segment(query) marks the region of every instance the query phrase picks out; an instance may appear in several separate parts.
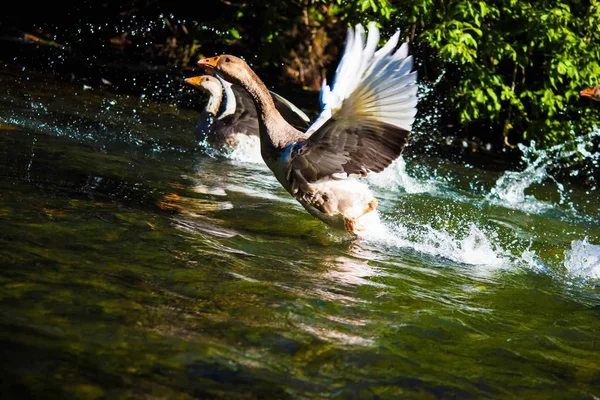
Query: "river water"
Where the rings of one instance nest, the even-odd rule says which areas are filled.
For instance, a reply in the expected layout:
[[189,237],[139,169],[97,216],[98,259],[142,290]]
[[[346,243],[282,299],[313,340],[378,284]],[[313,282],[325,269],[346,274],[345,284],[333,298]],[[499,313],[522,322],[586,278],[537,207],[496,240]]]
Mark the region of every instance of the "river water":
[[199,110],[153,101],[147,96],[117,94],[99,84],[86,86],[27,71],[7,70],[0,74],[0,295],[0,392],[7,398],[230,398],[234,399],[339,398],[357,399],[438,398],[559,398],[597,399],[600,393],[600,201],[596,185],[573,186],[551,174],[559,161],[579,156],[598,169],[597,131],[576,143],[543,151],[523,146],[523,168],[505,171],[488,170],[410,151],[387,170],[367,179],[379,200],[380,227],[359,241],[347,240],[312,217],[280,187],[258,156],[254,143],[246,143],[227,158],[210,157],[195,146],[192,136]]

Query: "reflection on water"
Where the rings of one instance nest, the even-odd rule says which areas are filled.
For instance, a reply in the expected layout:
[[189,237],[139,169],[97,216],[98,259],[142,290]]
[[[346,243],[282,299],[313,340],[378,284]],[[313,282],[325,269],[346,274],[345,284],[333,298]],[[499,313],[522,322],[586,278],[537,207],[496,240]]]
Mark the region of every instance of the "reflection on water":
[[5,397],[157,398],[498,398],[502,397],[595,398],[598,386],[599,276],[600,200],[585,190],[560,181],[564,200],[556,196],[556,182],[540,180],[524,189],[545,208],[521,207],[490,197],[500,179],[497,173],[445,162],[423,153],[402,159],[384,174],[368,179],[380,202],[381,226],[370,236],[353,242],[311,217],[284,191],[263,164],[245,156],[246,146],[227,158],[207,157],[192,142],[197,111],[97,90],[83,90],[42,77],[1,74],[6,96],[0,102],[0,322],[2,393]]

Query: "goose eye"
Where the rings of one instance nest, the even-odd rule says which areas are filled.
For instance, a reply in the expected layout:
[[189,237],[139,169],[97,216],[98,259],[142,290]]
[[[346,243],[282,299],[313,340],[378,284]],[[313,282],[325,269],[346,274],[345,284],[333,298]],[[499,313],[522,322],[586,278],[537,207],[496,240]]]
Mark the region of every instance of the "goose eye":
[[231,60],[229,58],[225,58],[225,62],[230,62]]

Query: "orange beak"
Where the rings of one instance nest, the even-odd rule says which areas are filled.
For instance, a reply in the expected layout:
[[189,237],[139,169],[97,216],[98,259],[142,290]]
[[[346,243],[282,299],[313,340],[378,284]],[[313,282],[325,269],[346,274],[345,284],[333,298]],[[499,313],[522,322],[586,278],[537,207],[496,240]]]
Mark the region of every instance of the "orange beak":
[[215,56],[217,57],[213,57],[199,60],[197,64],[202,67],[206,70],[210,72],[212,72],[217,66],[220,59],[220,56]]
[[195,76],[193,77],[189,77],[184,80],[186,83],[190,85],[195,87],[199,87],[202,80],[202,77],[200,76]]
[[581,96],[590,98],[593,97],[594,94],[596,90],[596,87],[592,87],[594,88],[588,88],[579,92]]

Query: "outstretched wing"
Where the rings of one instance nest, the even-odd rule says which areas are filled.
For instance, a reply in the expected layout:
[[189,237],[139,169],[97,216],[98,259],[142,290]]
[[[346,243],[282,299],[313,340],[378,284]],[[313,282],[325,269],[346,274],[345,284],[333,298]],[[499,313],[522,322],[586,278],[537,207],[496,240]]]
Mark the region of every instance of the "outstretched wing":
[[408,46],[405,42],[398,48],[399,31],[382,48],[375,52],[379,38],[379,32],[374,23],[370,23],[366,43],[364,29],[359,23],[354,30],[349,29],[346,46],[331,88],[324,82],[321,92],[322,112],[307,131],[307,139],[297,144],[290,167],[296,175],[300,174],[309,182],[328,176],[344,177],[353,174],[365,175],[369,172],[380,172],[401,154],[407,142],[416,113],[417,97],[416,72],[412,71],[413,59],[408,54]]

